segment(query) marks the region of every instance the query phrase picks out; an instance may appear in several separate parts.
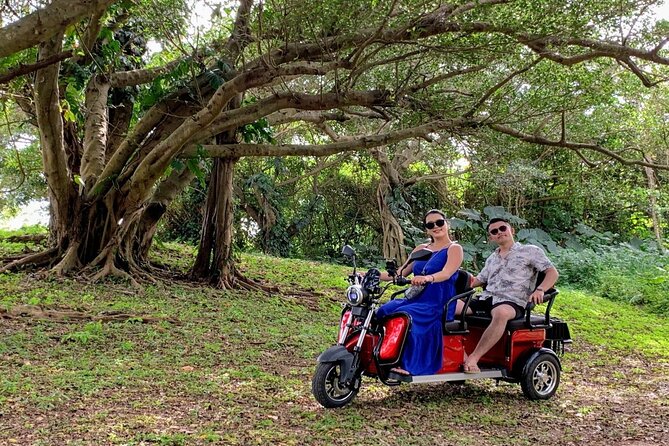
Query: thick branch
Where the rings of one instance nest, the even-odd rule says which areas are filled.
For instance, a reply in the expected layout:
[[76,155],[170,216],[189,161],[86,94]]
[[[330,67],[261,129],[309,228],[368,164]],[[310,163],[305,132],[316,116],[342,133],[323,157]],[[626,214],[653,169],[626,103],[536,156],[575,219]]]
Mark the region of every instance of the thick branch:
[[74,52],[70,51],[66,51],[48,57],[35,63],[26,65],[22,64],[15,68],[0,76],[0,85],[4,84],[20,76],[32,73],[38,70],[62,61],[72,56]]
[[303,62],[288,66],[271,69],[266,68],[243,73],[222,85],[212,96],[205,107],[185,122],[164,141],[159,144],[142,160],[133,174],[130,183],[123,186],[124,190],[130,194],[129,199],[130,203],[139,204],[145,199],[149,189],[162,174],[169,163],[180,150],[194,138],[202,139],[202,133],[210,125],[232,98],[249,88],[257,87],[277,77],[303,74],[318,75],[324,74],[338,67],[345,66],[346,62],[337,62],[330,64],[319,64]]
[[[475,125],[474,121],[466,121],[462,119],[436,121],[416,127],[377,135],[367,135],[343,141],[320,145],[300,145],[292,144],[282,145],[260,144],[241,144],[207,145],[203,146],[208,156],[213,157],[275,156],[326,156],[343,152],[368,149],[390,144],[410,138],[417,137],[424,137],[432,132]],[[192,149],[184,152],[183,156],[193,156]]]
[[503,133],[525,142],[547,146],[567,148],[574,151],[580,155],[580,150],[589,150],[603,154],[625,165],[634,165],[647,167],[664,170],[669,170],[669,165],[658,164],[640,160],[633,160],[625,158],[616,153],[597,144],[580,143],[558,140],[550,140],[546,138],[524,133],[503,125],[497,124],[490,124],[489,127],[496,131]]
[[[60,64],[56,63],[37,71],[35,83],[35,109],[40,130],[41,147],[45,177],[48,185],[53,213],[65,222],[66,216],[69,209],[69,201],[71,184],[64,144],[63,122],[61,114],[58,81]],[[46,59],[52,55],[61,53],[62,47],[62,35],[57,35],[40,47],[39,54],[39,60]]]
[[376,91],[358,92],[354,91],[340,94],[332,93],[317,95],[310,95],[290,92],[280,93],[248,106],[223,113],[213,122],[211,126],[198,135],[196,142],[204,141],[223,131],[250,123],[279,110],[286,109],[315,110],[329,110],[347,106],[352,106],[356,105],[368,107],[377,106],[391,106],[387,91]]
[[107,141],[108,117],[107,104],[109,89],[110,87],[108,81],[101,76],[93,76],[88,85],[86,91],[86,107],[87,113],[85,122],[84,143],[84,148],[81,163],[81,176],[87,188],[90,188],[97,179],[103,170]]
[[152,68],[118,72],[113,73],[110,78],[110,82],[112,87],[120,88],[130,86],[139,85],[152,82],[155,79],[160,76],[168,73],[178,66],[182,61],[182,59],[178,59],[162,66]]
[[50,4],[0,29],[0,57],[4,57],[46,41],[59,34],[70,25],[85,17],[103,10],[116,0],[53,0]]

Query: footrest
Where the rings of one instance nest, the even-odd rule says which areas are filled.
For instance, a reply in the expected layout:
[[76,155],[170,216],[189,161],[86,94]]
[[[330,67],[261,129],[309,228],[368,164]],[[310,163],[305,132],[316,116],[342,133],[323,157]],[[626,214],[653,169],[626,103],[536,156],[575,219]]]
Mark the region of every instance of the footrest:
[[462,381],[472,379],[497,378],[505,378],[506,374],[504,370],[496,369],[482,369],[480,373],[473,374],[461,372],[439,374],[431,375],[411,376],[411,383],[430,383],[454,381]]
[[412,378],[414,378],[410,375],[405,375],[393,372],[389,372],[388,377],[389,381],[390,380],[401,382],[412,382]]

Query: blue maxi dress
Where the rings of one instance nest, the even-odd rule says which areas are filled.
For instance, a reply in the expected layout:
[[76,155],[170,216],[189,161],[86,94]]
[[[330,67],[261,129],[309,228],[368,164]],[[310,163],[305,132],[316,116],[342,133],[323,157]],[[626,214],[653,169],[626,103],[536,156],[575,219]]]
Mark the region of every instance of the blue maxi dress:
[[[405,299],[396,299],[381,306],[377,311],[377,317],[382,318],[393,313],[408,313],[411,317],[412,323],[402,355],[402,367],[413,375],[427,375],[436,373],[441,367],[443,346],[442,339],[442,319],[445,303],[455,295],[455,282],[459,273],[457,272],[446,281],[428,284],[419,296],[409,300]],[[413,275],[424,275],[435,274],[443,269],[447,261],[448,255],[448,247],[434,253],[428,261],[415,261],[413,267]],[[454,317],[456,302],[452,301],[447,310],[447,320],[452,321]]]

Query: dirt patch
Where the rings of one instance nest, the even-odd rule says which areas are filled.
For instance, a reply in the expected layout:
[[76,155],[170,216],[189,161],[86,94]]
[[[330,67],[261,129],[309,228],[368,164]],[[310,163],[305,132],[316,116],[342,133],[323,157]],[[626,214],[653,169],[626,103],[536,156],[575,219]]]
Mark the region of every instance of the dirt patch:
[[20,398],[6,400],[2,406],[0,438],[2,444],[271,444],[328,445],[333,437],[343,444],[393,445],[398,444],[432,445],[436,444],[519,445],[553,444],[558,445],[607,445],[634,446],[669,443],[669,428],[664,421],[669,415],[669,364],[653,362],[639,356],[611,357],[593,346],[583,346],[589,352],[575,352],[562,359],[565,367],[558,395],[546,402],[531,402],[525,399],[517,385],[491,381],[391,388],[367,380],[353,405],[342,410],[326,410],[317,405],[310,394],[310,380],[314,362],[291,354],[290,346],[266,352],[255,362],[259,376],[239,376],[226,367],[207,369],[190,367],[173,370],[179,384],[167,386],[141,379],[76,399],[40,408]]

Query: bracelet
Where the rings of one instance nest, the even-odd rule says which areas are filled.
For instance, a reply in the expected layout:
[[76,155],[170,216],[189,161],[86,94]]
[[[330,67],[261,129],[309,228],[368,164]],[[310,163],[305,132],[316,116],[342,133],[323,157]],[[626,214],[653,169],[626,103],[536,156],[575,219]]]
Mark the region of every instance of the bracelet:
[[435,277],[432,273],[430,276],[431,278],[431,283],[434,283],[435,281]]
[[543,294],[545,291],[543,287],[538,287],[534,290],[537,291],[541,291]]

